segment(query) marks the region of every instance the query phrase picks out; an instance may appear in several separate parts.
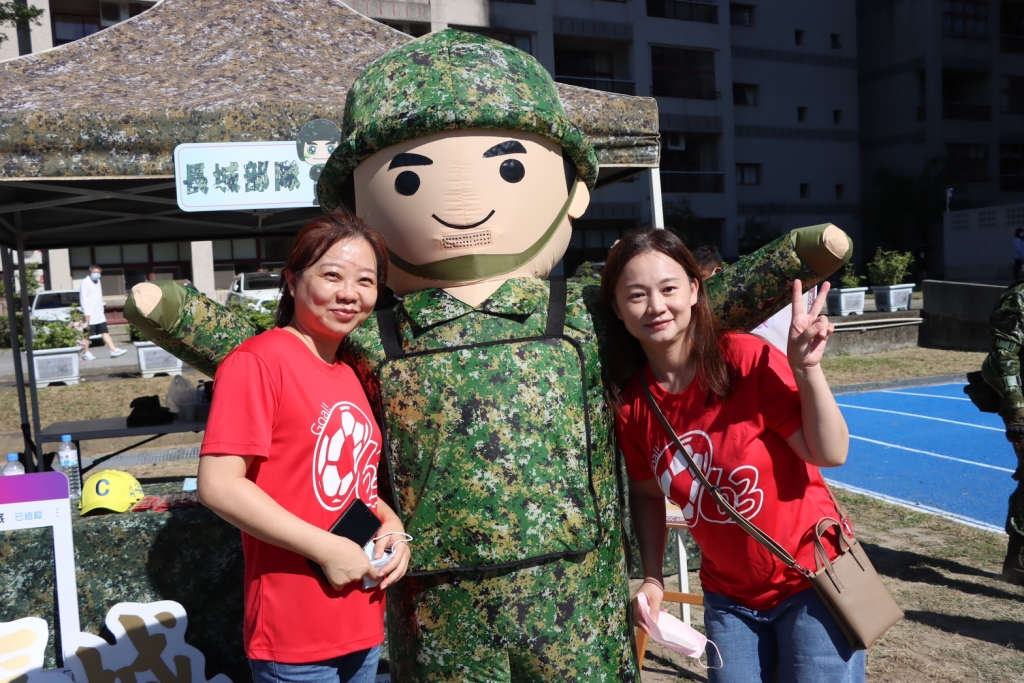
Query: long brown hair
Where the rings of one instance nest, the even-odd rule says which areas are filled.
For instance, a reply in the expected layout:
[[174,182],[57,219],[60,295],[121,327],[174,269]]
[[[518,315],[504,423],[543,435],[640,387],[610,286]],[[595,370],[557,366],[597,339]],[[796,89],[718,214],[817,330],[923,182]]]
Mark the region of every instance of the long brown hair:
[[[647,361],[641,345],[627,330],[613,308],[616,286],[626,265],[635,258],[648,253],[657,252],[663,254],[681,265],[689,278],[700,283],[700,269],[692,254],[679,237],[665,229],[645,229],[630,232],[610,249],[603,271],[600,293],[605,315],[610,352],[606,357],[613,358],[617,361],[605,370],[611,384],[608,399],[614,409],[618,410],[622,404],[622,394],[631,377]],[[719,344],[721,335],[727,331],[715,317],[703,284],[698,287],[697,302],[692,308],[688,330],[691,356],[696,364],[695,380],[706,394],[708,403],[727,398],[731,389],[728,369]]]
[[[383,292],[388,272],[388,252],[383,236],[354,215],[346,212],[337,212],[313,219],[302,228],[297,235],[283,270],[300,276],[304,270],[317,263],[334,244],[342,240],[357,238],[365,240],[371,248],[375,259],[378,293]],[[286,283],[286,278],[282,277],[282,293],[276,313],[276,327],[283,327],[291,323],[295,310],[295,303]]]

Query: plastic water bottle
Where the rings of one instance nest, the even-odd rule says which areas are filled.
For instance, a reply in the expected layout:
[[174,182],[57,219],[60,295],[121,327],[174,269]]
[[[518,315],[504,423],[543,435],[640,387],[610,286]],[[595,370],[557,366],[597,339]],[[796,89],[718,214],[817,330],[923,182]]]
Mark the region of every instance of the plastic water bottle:
[[18,453],[11,453],[6,456],[7,461],[2,473],[3,476],[11,476],[25,474],[25,468],[20,462]]
[[80,499],[81,495],[80,467],[78,453],[77,449],[72,441],[71,435],[62,435],[61,439],[61,443],[58,449],[59,470],[64,473],[68,480],[69,484],[69,497],[71,502],[75,503]]

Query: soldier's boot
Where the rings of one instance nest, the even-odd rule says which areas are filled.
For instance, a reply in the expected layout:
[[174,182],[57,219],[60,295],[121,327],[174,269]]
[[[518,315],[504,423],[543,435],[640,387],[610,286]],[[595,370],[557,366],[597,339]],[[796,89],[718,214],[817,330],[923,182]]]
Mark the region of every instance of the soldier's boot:
[[1016,533],[1010,533],[1007,552],[1002,569],[1002,577],[1004,581],[1017,585],[1024,585],[1024,537]]

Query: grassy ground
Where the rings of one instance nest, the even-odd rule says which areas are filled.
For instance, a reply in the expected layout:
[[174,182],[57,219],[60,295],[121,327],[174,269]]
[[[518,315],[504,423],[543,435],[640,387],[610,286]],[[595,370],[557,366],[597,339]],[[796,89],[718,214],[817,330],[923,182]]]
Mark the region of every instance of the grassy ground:
[[965,373],[979,369],[986,354],[980,352],[970,352],[930,349],[915,347],[873,354],[829,356],[823,359],[822,366],[830,386],[835,387],[856,384]]

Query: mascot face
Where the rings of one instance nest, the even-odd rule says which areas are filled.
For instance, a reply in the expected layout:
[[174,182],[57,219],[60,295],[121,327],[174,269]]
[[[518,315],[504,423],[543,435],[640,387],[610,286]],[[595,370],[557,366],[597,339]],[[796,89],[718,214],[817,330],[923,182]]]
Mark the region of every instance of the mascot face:
[[575,191],[570,195],[560,146],[535,134],[513,131],[470,130],[440,133],[395,144],[367,158],[353,171],[357,213],[386,237],[392,256],[388,285],[398,294],[435,287],[445,287],[465,300],[468,286],[486,296],[506,279],[517,276],[545,277],[566,252],[571,232],[569,219],[581,216],[589,204],[589,193],[583,181],[572,180]]

